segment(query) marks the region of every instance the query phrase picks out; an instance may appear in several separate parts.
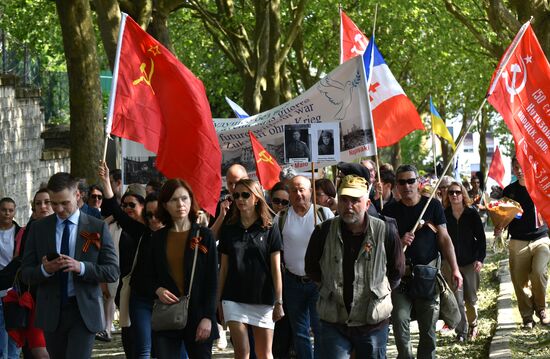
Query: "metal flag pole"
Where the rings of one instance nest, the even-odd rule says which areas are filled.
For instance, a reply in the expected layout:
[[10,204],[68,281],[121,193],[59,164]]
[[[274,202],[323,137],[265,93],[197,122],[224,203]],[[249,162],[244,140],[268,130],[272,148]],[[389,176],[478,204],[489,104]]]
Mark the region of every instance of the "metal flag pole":
[[317,203],[316,199],[315,182],[315,163],[313,160],[311,163],[312,183],[313,206],[314,206],[313,210],[314,214],[314,227],[317,226],[317,216],[316,209]]
[[[477,120],[481,113],[483,107],[487,101],[487,97],[485,97],[475,116],[469,124],[464,134],[460,139],[456,146],[455,150],[451,158],[442,173],[446,173],[450,167],[450,165],[454,163],[454,160],[457,154],[459,149],[463,142],[465,138],[467,133],[469,132],[473,125]],[[421,213],[413,228],[412,228],[410,232],[414,233],[423,220],[422,218],[427,209],[437,190],[444,176],[441,176],[438,181],[434,187],[432,192]],[[407,250],[407,245],[403,245],[403,251]]]

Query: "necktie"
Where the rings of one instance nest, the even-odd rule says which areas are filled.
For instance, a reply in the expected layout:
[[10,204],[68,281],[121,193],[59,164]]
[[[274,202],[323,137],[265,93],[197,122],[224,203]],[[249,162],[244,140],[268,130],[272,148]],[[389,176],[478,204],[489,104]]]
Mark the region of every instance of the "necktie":
[[[65,305],[68,300],[68,272],[65,272],[61,269],[59,273],[60,275],[60,291],[61,305]],[[68,219],[63,222],[64,224],[64,229],[63,231],[60,251],[61,254],[69,255],[69,249],[70,227],[70,223],[71,223]]]

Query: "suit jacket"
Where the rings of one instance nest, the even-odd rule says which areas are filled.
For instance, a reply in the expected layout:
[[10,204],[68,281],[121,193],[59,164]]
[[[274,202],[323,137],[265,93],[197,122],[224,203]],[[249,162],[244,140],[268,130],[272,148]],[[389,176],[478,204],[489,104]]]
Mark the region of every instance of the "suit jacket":
[[[206,247],[207,252],[198,251],[197,260],[189,304],[187,325],[184,330],[194,333],[201,319],[208,318],[212,321],[210,340],[218,339],[216,316],[217,276],[218,273],[216,244],[210,229],[201,226],[199,236],[203,238],[200,243]],[[168,229],[166,227],[152,233],[152,245],[153,267],[149,274],[153,276],[149,282],[153,285],[152,292],[160,287],[164,287],[178,297],[188,294],[194,256],[194,250],[190,248],[191,237],[187,242],[184,254],[185,277],[184,294],[180,292],[175,282],[170,274],[170,270],[166,255]],[[181,336],[181,331],[163,331],[161,335],[172,336]],[[190,237],[194,236],[199,226],[194,223],[191,228]]]
[[[107,225],[102,221],[81,212],[77,230],[77,234],[75,246],[75,259],[84,263],[85,271],[83,277],[73,273],[74,290],[80,313],[88,330],[95,333],[104,329],[104,317],[102,293],[99,282],[115,282],[119,276],[118,260]],[[41,270],[42,258],[49,253],[56,252],[56,215],[54,214],[34,222],[29,231],[21,268],[22,279],[28,284],[37,285],[35,325],[47,332],[55,331],[59,322],[61,305],[60,300],[60,279],[57,273],[50,277],[45,277]],[[82,250],[86,240],[81,234],[83,231],[100,234],[101,245],[99,250],[95,245],[91,244],[85,254]]]

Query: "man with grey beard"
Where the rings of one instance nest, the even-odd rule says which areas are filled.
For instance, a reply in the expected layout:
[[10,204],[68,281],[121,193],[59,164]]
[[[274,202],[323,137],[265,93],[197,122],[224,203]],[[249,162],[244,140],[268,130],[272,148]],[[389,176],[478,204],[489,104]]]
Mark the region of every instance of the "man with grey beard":
[[305,258],[306,275],[320,286],[320,295],[317,308],[321,324],[321,351],[324,358],[349,358],[354,350],[357,358],[386,358],[389,320],[392,311],[391,290],[397,286],[404,271],[404,256],[395,221],[389,218],[385,221],[368,215],[367,210],[370,205],[367,181],[362,177],[347,175],[343,179],[338,192],[338,216],[317,226],[310,239]]

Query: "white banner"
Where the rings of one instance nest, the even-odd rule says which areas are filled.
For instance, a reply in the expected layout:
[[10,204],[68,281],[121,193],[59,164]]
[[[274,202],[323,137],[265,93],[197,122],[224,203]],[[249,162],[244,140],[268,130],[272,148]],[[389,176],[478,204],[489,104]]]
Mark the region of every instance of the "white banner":
[[[339,157],[341,161],[350,162],[358,157],[374,155],[372,123],[370,117],[368,95],[363,77],[362,57],[356,57],[342,64],[309,89],[294,99],[271,110],[243,119],[213,119],[222,151],[222,175],[232,163],[242,163],[250,172],[255,171],[254,159],[247,131],[252,131],[265,148],[281,165],[286,163],[284,150],[285,138],[284,125],[308,125],[326,123],[333,123],[340,127],[339,140],[334,142],[340,145]],[[317,135],[316,125],[309,129],[310,145],[314,145],[313,151],[310,146],[310,156],[318,154],[317,141],[313,140]],[[318,156],[323,166],[334,164],[338,156],[327,157]],[[310,165],[306,162],[289,161],[298,169],[307,169]],[[305,141],[302,135],[301,141]]]

